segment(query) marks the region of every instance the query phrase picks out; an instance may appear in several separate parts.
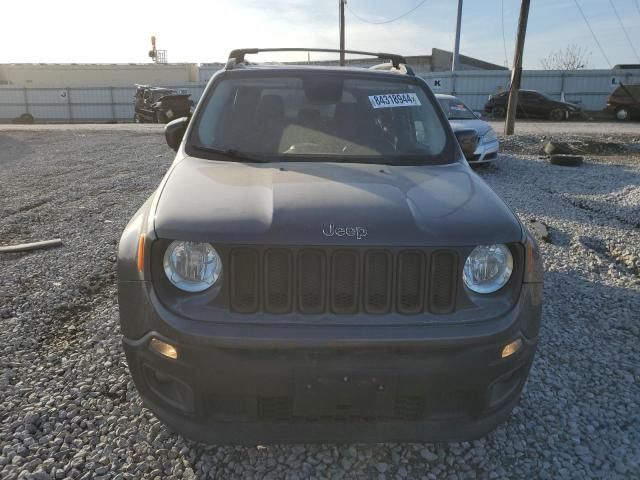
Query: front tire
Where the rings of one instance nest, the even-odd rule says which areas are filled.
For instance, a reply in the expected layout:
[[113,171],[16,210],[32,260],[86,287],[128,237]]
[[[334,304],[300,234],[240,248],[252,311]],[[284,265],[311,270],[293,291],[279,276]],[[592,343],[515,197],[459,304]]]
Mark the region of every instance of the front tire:
[[497,106],[493,108],[492,112],[494,117],[497,118],[504,118],[506,115],[506,111],[504,107],[500,106]]
[[549,119],[552,121],[561,121],[566,120],[567,116],[566,111],[562,109],[558,108],[551,110],[549,114]]
[[168,121],[167,117],[165,113],[161,111],[157,111],[155,117],[155,123],[164,124],[166,124]]
[[621,107],[616,110],[615,115],[617,120],[620,121],[628,121],[630,118],[630,113],[628,109],[624,107]]

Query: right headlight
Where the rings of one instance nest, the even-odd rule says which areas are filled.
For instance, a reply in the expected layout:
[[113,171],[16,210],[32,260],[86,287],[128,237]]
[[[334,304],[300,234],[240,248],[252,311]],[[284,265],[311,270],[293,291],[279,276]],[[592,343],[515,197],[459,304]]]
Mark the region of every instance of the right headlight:
[[212,286],[219,279],[222,268],[222,263],[220,257],[214,248],[208,243],[184,241],[173,241],[168,247],[164,255],[163,265],[166,276],[175,287],[188,292],[201,292]]
[[496,292],[508,282],[513,270],[513,259],[509,248],[503,244],[496,244],[487,246],[478,246],[470,253],[466,260],[463,271],[463,280],[467,288],[477,293],[486,294]]
[[490,129],[482,138],[481,143],[484,144],[496,141],[498,139],[497,135],[493,129]]

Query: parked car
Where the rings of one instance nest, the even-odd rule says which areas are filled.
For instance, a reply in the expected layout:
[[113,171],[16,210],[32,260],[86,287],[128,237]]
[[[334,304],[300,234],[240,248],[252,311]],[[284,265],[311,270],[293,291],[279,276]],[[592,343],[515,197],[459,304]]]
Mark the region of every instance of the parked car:
[[611,94],[607,100],[607,104],[604,110],[607,113],[614,114],[616,119],[622,121],[626,121],[635,118],[640,117],[640,84],[633,84],[629,85],[619,85]]
[[499,141],[495,132],[487,122],[481,119],[457,97],[451,95],[435,94],[437,100],[445,113],[454,132],[458,130],[471,128],[476,130],[478,137],[478,145],[475,151],[466,157],[470,165],[486,164],[494,161],[497,157],[499,146]]
[[367,53],[392,62],[384,69],[247,64],[244,55],[283,49],[233,50],[225,67],[211,78],[192,117],[174,120],[165,127],[166,142],[178,154],[157,189],[132,218],[121,236],[118,258],[118,297],[123,344],[132,378],[146,405],[170,428],[194,440],[219,444],[258,444],[275,442],[386,441],[458,441],[481,437],[506,419],[518,401],[536,351],[542,306],[542,265],[536,242],[498,195],[468,166],[459,143],[472,152],[476,145],[476,130],[453,131],[426,82],[414,74],[402,56]]
[[173,89],[168,88],[154,87],[146,85],[136,85],[136,89],[134,111],[134,123],[165,123],[174,119],[189,115],[194,102],[189,99],[190,94],[182,94]]
[[[516,112],[517,116],[530,117],[547,118],[553,121],[561,121],[573,118],[580,118],[584,117],[584,113],[581,107],[576,104],[556,100],[543,93],[531,90],[519,90],[518,101]],[[484,107],[485,112],[492,115],[497,118],[501,118],[506,115],[509,93],[507,90],[490,96]]]

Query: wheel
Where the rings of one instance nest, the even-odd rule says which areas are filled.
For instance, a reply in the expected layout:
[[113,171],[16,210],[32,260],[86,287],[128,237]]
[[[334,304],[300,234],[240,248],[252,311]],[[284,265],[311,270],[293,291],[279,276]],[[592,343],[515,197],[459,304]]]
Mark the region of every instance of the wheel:
[[617,120],[621,121],[625,121],[629,120],[630,116],[630,113],[628,109],[624,107],[621,107],[616,110],[615,115]]
[[493,108],[492,112],[494,117],[499,118],[504,118],[506,115],[506,111],[504,107],[500,106],[497,106]]
[[143,123],[141,118],[138,113],[135,113],[133,118],[133,122],[136,123]]
[[157,111],[155,117],[155,123],[167,123],[167,117],[165,113],[161,111]]
[[567,117],[565,110],[559,108],[555,108],[550,111],[549,115],[549,119],[553,121],[562,121],[566,119]]
[[34,122],[34,118],[31,114],[27,113],[23,113],[18,117],[13,119],[11,123],[18,124],[33,124]]
[[550,159],[550,163],[554,165],[572,167],[576,167],[582,165],[584,157],[580,155],[558,154],[554,154],[556,155],[551,155]]

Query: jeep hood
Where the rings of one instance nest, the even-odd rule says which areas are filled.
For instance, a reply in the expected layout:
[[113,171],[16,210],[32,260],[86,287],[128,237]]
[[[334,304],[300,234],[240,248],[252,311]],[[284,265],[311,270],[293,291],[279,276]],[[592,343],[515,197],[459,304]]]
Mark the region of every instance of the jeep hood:
[[[293,162],[249,164],[207,160],[186,157],[175,164],[159,189],[155,215],[155,230],[159,238],[205,241],[230,244],[432,246],[456,246],[514,242],[521,241],[522,231],[519,222],[498,196],[468,167],[460,163],[436,166],[391,166],[364,164]],[[357,227],[366,229],[366,235],[350,236],[344,232],[354,232]]]

